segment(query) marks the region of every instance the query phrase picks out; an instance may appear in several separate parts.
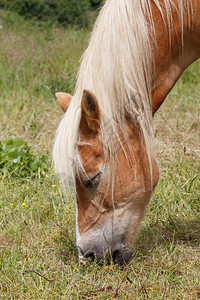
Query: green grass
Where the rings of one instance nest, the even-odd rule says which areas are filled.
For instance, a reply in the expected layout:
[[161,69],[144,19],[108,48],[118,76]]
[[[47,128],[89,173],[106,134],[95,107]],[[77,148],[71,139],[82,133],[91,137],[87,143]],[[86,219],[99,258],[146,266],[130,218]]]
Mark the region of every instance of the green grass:
[[71,29],[36,27],[13,14],[0,11],[1,36],[0,51],[0,134],[1,140],[17,138],[24,139],[33,150],[32,155],[37,156],[45,155],[46,159],[44,172],[32,172],[22,179],[13,173],[0,174],[0,299],[180,299],[198,299],[200,295],[200,270],[199,266],[200,250],[200,154],[199,142],[200,124],[199,118],[200,88],[200,62],[197,62],[187,70],[155,117],[155,127],[156,137],[155,146],[161,173],[160,182],[149,205],[134,247],[134,255],[132,261],[123,269],[113,265],[101,267],[95,264],[79,265],[75,242],[75,216],[73,190],[64,195],[51,167],[50,155],[53,143],[53,137],[62,115],[54,96],[57,91],[73,91],[79,60],[87,44],[88,32]]

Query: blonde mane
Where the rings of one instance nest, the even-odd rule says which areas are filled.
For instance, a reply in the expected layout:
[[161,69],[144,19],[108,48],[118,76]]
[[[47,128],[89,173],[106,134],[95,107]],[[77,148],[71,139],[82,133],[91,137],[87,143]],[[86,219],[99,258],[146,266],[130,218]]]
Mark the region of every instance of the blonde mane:
[[[67,185],[71,180],[74,181],[75,172],[81,168],[81,160],[78,152],[79,136],[79,128],[81,112],[80,108],[82,93],[84,89],[88,89],[96,95],[101,111],[101,129],[102,137],[105,153],[115,153],[115,145],[116,137],[119,142],[118,132],[118,128],[123,129],[128,115],[135,122],[139,123],[141,132],[145,142],[149,159],[151,158],[151,139],[153,135],[152,119],[151,98],[152,77],[153,69],[153,56],[151,48],[151,42],[155,36],[151,7],[152,2],[158,7],[168,29],[170,35],[171,28],[173,27],[171,10],[174,5],[172,0],[107,0],[104,5],[95,24],[90,40],[89,45],[83,56],[78,76],[74,95],[70,105],[61,122],[57,131],[53,152],[53,157],[56,173],[60,174],[63,180]],[[183,29],[183,13],[186,8],[189,16],[192,11],[190,0],[179,0],[178,13],[180,17],[180,22]]]

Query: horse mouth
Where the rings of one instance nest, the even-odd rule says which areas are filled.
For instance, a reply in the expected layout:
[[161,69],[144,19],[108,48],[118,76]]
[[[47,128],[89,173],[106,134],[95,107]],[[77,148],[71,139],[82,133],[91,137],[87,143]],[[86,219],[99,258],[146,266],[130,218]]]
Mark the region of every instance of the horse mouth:
[[130,261],[133,254],[132,250],[126,246],[118,243],[119,244],[117,244],[113,246],[111,251],[108,249],[99,249],[95,247],[90,248],[87,252],[83,253],[83,252],[79,247],[79,262],[83,264],[85,264],[88,262],[95,262],[100,265],[104,263],[108,264],[116,264],[120,266],[124,266]]
[[79,262],[84,265],[86,265],[87,261],[87,260],[83,255],[79,255]]

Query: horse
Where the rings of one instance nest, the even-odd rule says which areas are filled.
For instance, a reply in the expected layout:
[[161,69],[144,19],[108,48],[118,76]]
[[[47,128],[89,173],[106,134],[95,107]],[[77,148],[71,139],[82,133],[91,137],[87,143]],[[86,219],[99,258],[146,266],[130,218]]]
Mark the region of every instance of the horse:
[[159,179],[159,170],[152,147],[154,139],[153,126],[153,116],[159,108],[185,69],[200,57],[200,0],[107,0],[102,7],[93,29],[88,46],[82,58],[73,97],[69,94],[60,92],[57,96],[60,106],[65,113],[57,130],[53,150],[53,157],[56,173],[59,174],[64,185],[74,184],[76,211],[76,243],[80,261],[90,260],[99,262],[105,259],[111,260],[121,265],[127,264],[133,254],[132,247],[147,204],[151,197]]

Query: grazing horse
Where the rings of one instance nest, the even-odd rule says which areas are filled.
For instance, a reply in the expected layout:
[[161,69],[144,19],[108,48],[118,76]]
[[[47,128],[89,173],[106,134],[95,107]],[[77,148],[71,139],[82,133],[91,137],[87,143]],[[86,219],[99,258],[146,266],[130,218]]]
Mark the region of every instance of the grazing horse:
[[153,139],[152,118],[176,82],[187,67],[200,57],[200,0],[107,0],[102,8],[93,30],[88,47],[83,56],[78,75],[74,96],[58,92],[57,97],[62,109],[66,112],[57,131],[53,152],[53,157],[56,173],[60,175],[64,184],[73,183],[75,188],[76,208],[76,241],[80,259],[87,258],[99,261],[105,258],[111,258],[121,265],[128,262],[132,255],[131,247],[148,202],[159,179],[159,171],[152,149]]

